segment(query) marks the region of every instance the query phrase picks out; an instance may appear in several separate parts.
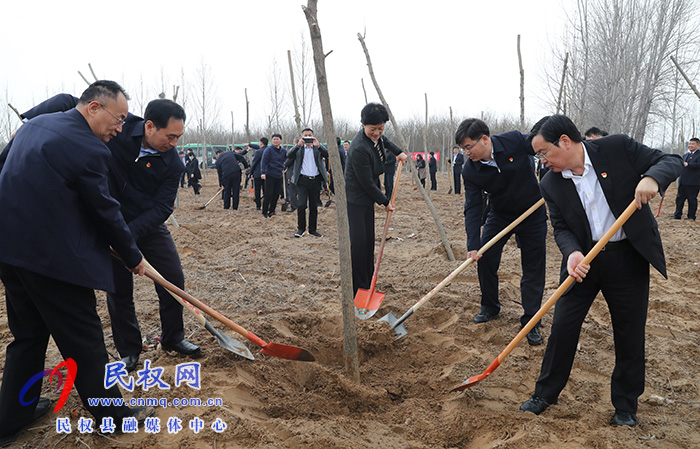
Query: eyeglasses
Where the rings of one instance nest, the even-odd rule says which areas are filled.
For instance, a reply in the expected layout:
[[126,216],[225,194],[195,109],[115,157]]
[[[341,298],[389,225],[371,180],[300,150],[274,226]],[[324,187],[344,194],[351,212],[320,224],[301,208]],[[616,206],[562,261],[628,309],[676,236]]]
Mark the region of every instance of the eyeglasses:
[[481,142],[481,137],[483,137],[484,136],[480,136],[475,143],[469,146],[465,146],[467,145],[460,147],[465,151],[470,152],[475,148],[477,144]]
[[116,123],[117,126],[121,126],[125,123],[125,119],[121,119],[110,111],[103,105],[100,103],[98,103],[104,110],[114,117],[114,118],[117,122]]
[[558,139],[557,139],[543,152],[534,154],[536,155],[533,156],[540,161],[543,160],[541,159],[547,160],[546,154],[549,152],[552,147],[558,144]]

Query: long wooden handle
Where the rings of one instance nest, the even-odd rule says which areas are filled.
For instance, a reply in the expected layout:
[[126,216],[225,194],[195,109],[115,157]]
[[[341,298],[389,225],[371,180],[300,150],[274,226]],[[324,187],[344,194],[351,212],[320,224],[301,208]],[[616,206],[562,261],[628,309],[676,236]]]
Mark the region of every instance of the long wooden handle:
[[[499,355],[497,359],[499,364],[502,362],[527,334],[539,321],[576,280],[570,274],[566,279],[539,310],[522,329],[505,349]],[[633,200],[598,242],[585,256],[579,264],[590,264],[591,262],[605,246],[613,236],[622,226],[636,210],[636,200]]]
[[220,189],[205,203],[204,207],[207,207],[219,194],[223,191],[224,187],[220,187]]
[[[199,309],[198,309],[191,304],[175,294],[171,290],[166,289],[166,291],[186,309],[188,309],[196,318],[201,325],[206,326],[207,322],[206,318],[202,314]],[[158,276],[162,279],[166,279],[144,258],[144,264],[148,269],[152,270],[154,274]]]
[[[478,256],[482,255],[498,241],[513,230],[517,226],[528,217],[536,210],[544,204],[545,200],[542,198],[534,204],[520,216],[500,232],[491,239],[478,250],[477,255]],[[458,275],[472,263],[474,262],[474,258],[469,258],[464,262],[439,284],[412,307],[413,311],[415,311],[447,285]]]

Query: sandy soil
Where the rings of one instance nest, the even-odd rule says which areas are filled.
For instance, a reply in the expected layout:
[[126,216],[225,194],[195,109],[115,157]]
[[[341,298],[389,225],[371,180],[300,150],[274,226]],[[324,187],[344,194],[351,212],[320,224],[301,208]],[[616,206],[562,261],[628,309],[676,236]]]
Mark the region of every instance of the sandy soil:
[[[653,270],[647,334],[647,387],[640,401],[639,424],[635,429],[610,427],[613,410],[609,397],[609,379],[613,364],[613,344],[609,314],[602,296],[597,299],[585,323],[572,376],[558,403],[539,416],[519,412],[518,407],[532,393],[545,347],[520,344],[493,374],[476,386],[456,394],[449,391],[473,375],[480,374],[519,331],[519,253],[513,238],[506,246],[500,271],[501,319],[477,326],[471,320],[478,311],[480,295],[475,266],[471,266],[406,322],[409,335],[397,341],[387,325],[375,320],[392,310],[398,317],[466,259],[461,196],[447,195],[447,176],[439,177],[440,190],[432,195],[458,260],[449,263],[425,204],[404,175],[377,286],[387,295],[376,317],[366,321],[356,320],[361,361],[361,384],[352,383],[344,374],[344,363],[335,203],[320,211],[319,229],[325,237],[294,238],[296,214],[283,213],[264,221],[245,191],[239,211],[224,211],[218,198],[205,210],[197,209],[217,191],[213,181],[197,197],[183,188],[175,216],[181,227],[170,227],[182,258],[188,292],[264,339],[305,348],[316,356],[316,362],[295,362],[259,354],[254,344],[210,318],[215,327],[247,344],[257,358],[251,362],[226,351],[187,313],[185,317],[186,337],[202,346],[202,387],[199,393],[186,387],[125,393],[125,397],[182,397],[223,398],[223,407],[157,407],[162,432],[108,438],[76,432],[57,435],[54,417],[47,417],[20,438],[14,447],[295,448],[638,448],[700,448],[700,327],[698,234],[700,223],[671,220],[675,187],[670,188],[659,219],[669,269],[668,281]],[[172,384],[176,364],[188,361],[162,351],[157,344],[159,329],[156,295],[147,279],[136,280],[138,312],[147,350],[140,356],[165,369],[164,379]],[[557,287],[560,254],[549,231],[545,301]],[[99,304],[109,351],[115,357],[106,305],[101,294]],[[88,416],[74,391],[60,417],[75,409],[75,416]],[[0,306],[0,339],[4,345],[11,341],[3,300]],[[186,428],[176,435],[168,434],[165,423],[172,416],[181,418]],[[194,416],[204,420],[206,428],[196,435],[186,425]],[[219,435],[208,427],[219,417],[229,426]],[[51,368],[60,360],[57,350],[51,345],[46,366]],[[546,340],[551,323],[551,311],[543,320],[543,334]],[[377,208],[378,233],[386,215]],[[48,397],[59,397],[45,388]]]

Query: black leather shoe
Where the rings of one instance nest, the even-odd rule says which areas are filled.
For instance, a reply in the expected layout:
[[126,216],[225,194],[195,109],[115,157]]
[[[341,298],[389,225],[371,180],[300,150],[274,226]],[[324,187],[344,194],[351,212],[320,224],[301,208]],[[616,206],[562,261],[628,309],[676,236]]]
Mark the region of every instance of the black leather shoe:
[[543,398],[533,395],[532,397],[523,403],[520,407],[521,411],[529,412],[533,413],[537,415],[541,414],[543,411],[547,409],[550,404],[546,402]]
[[636,415],[632,413],[623,411],[616,410],[616,411],[612,419],[612,426],[624,426],[635,427],[638,421]]
[[484,323],[498,318],[499,316],[499,312],[494,313],[490,313],[483,311],[480,312],[480,313],[475,316],[473,321],[476,323]]
[[311,232],[308,234],[316,237],[322,237],[324,236],[320,233],[316,231],[312,232]]
[[192,357],[197,357],[201,355],[201,351],[200,347],[188,341],[183,339],[183,340],[173,345],[164,343],[161,343],[162,348],[166,351],[174,351],[182,355]]
[[687,217],[683,219],[686,220],[690,220],[694,221],[697,219],[693,217]]
[[536,327],[535,327],[528,332],[526,336],[527,339],[529,344],[533,346],[541,345],[543,343],[543,339],[539,332],[538,328]]
[[299,238],[301,238],[303,235],[305,231],[300,229],[298,229],[294,235],[294,237]]
[[8,446],[12,443],[19,438],[26,428],[42,418],[49,411],[51,404],[50,399],[40,397],[38,400],[37,405],[33,414],[32,419],[29,423],[22,427],[18,430],[11,434],[6,436],[0,436],[0,447],[4,447]]
[[139,359],[139,355],[129,355],[131,356],[126,356],[121,359],[121,363],[122,361],[125,365],[125,369],[128,371],[126,372],[131,372],[135,370]]

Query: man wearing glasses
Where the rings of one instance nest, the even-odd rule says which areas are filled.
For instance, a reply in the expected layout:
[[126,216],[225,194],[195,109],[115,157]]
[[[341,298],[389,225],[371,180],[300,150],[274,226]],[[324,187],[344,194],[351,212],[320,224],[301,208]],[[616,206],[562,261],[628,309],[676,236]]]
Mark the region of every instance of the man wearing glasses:
[[[110,192],[121,204],[121,211],[140,250],[146,258],[161,275],[184,290],[184,276],[175,244],[165,222],[172,213],[179,184],[184,168],[175,147],[183,132],[186,115],[182,107],[173,101],[166,99],[157,99],[148,103],[143,118],[134,115],[118,116],[107,105],[100,105],[122,131],[106,144],[112,154],[109,176]],[[135,310],[132,277],[123,267],[121,262],[113,258],[113,272],[116,288],[108,292],[107,299],[115,345],[128,371],[135,370],[143,346],[142,337]],[[200,347],[184,339],[183,307],[160,286],[154,283],[159,299],[159,311],[161,323],[160,344],[165,351],[173,351],[185,356],[196,357],[201,354]],[[41,114],[69,110],[77,104],[77,99],[69,94],[59,94],[24,113],[23,117],[30,119]]]
[[[456,142],[464,151],[468,158],[463,168],[462,174],[465,186],[465,227],[467,234],[468,257],[478,260],[478,275],[482,295],[480,312],[474,318],[474,323],[484,323],[498,318],[501,307],[498,292],[498,272],[502,249],[511,235],[515,233],[521,252],[522,271],[521,286],[521,299],[524,312],[520,319],[522,327],[533,317],[540,307],[544,288],[546,248],[545,244],[547,215],[543,206],[539,208],[481,256],[477,256],[478,249],[490,240],[539,200],[541,196],[531,157],[534,153],[527,136],[518,131],[512,131],[491,137],[489,128],[483,120],[473,118],[462,121],[456,132]],[[483,203],[482,191],[489,192],[491,207],[481,231]],[[543,341],[538,329],[539,323],[526,335],[530,345],[540,345]]]
[[[648,147],[622,134],[584,141],[574,123],[563,114],[543,117],[533,128],[530,135],[533,148],[551,170],[542,180],[541,190],[550,212],[555,240],[563,256],[560,277],[562,282],[570,275],[578,281],[557,301],[550,336],[533,396],[521,405],[520,410],[540,414],[551,404],[556,404],[571,372],[583,322],[596,296],[602,291],[611,316],[615,349],[615,362],[610,385],[611,400],[615,410],[611,423],[616,426],[636,426],[637,420],[638,397],[643,393],[645,384],[645,329],[649,297],[650,264],[666,277],[665,259],[657,224],[647,203],[659,190],[663,191],[682,171],[682,159]],[[602,237],[633,199],[637,209],[590,264],[581,264],[584,257]]]

